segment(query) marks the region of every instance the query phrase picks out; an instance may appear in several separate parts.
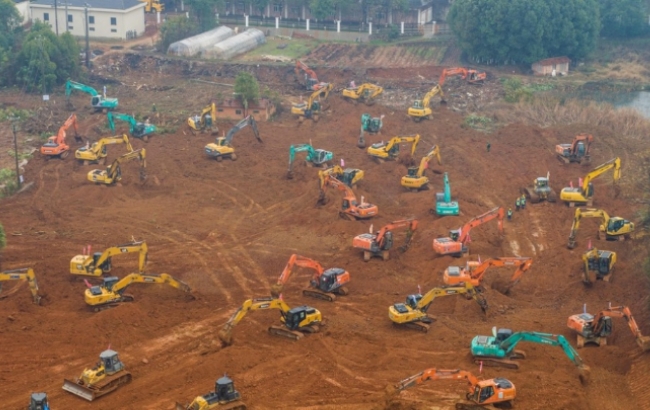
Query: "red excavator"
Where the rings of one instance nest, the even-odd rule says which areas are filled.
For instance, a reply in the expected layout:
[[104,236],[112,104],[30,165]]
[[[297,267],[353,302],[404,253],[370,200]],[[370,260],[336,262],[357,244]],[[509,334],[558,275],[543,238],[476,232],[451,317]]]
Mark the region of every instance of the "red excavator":
[[603,346],[607,344],[607,337],[613,332],[612,317],[624,317],[636,339],[636,341],[643,351],[650,351],[650,336],[643,336],[629,308],[625,306],[612,307],[610,303],[607,309],[600,312],[594,316],[586,312],[586,304],[584,313],[570,316],[567,323],[568,327],[577,332],[577,347],[582,348],[586,344],[591,343]]
[[472,228],[481,225],[494,219],[498,219],[498,226],[499,232],[503,233],[503,225],[504,211],[502,207],[497,207],[481,215],[474,218],[460,228],[455,230],[450,230],[450,237],[437,238],[433,240],[433,250],[440,255],[451,255],[457,257],[461,256],[468,251],[466,244],[470,241],[469,233]]
[[439,80],[440,85],[444,84],[444,82],[447,76],[456,75],[461,75],[461,77],[464,81],[466,79],[468,83],[475,84],[484,82],[487,76],[485,72],[481,72],[477,70],[471,69],[467,69],[460,67],[455,67],[453,68],[449,68],[444,70]]
[[590,149],[594,139],[593,135],[583,133],[576,136],[571,144],[560,144],[556,145],[556,153],[559,160],[566,164],[575,162],[580,164],[583,163],[589,163],[591,159],[590,154]]
[[344,192],[344,197],[341,210],[339,212],[339,216],[351,220],[368,219],[377,215],[378,213],[378,207],[373,204],[363,202],[363,197],[361,203],[358,202],[353,190],[344,183],[338,180],[331,175],[327,174],[321,180],[321,187],[319,197],[317,203],[322,205],[326,203],[325,188],[332,187]]
[[312,269],[314,273],[310,283],[310,287],[303,290],[303,295],[331,301],[335,300],[337,295],[348,295],[348,290],[344,285],[350,281],[350,274],[346,270],[339,268],[331,268],[326,270],[316,261],[296,254],[292,254],[287,264],[278,280],[277,284],[272,287],[271,292],[272,297],[277,298],[282,292],[284,286],[289,279],[293,271],[294,266],[302,267]]
[[353,239],[353,247],[362,250],[364,261],[369,261],[373,256],[380,257],[384,260],[389,260],[389,252],[393,245],[393,234],[392,230],[399,228],[406,227],[407,231],[405,244],[399,248],[402,251],[406,251],[410,245],[414,232],[417,227],[418,221],[414,219],[394,221],[380,229],[377,233],[372,234],[372,227],[370,233],[366,233],[358,235]]
[[313,91],[317,91],[328,86],[328,83],[320,82],[317,77],[316,73],[305,64],[299,60],[296,60],[295,72],[296,78],[299,82],[304,82],[306,90]]
[[389,393],[394,394],[409,388],[423,383],[430,380],[442,380],[446,379],[457,380],[466,380],[469,384],[466,396],[467,401],[457,403],[455,407],[458,410],[475,410],[480,409],[484,406],[494,405],[496,407],[510,408],[516,396],[516,389],[514,384],[507,379],[498,377],[486,380],[480,380],[470,372],[458,369],[448,370],[431,368],[401,381],[396,385],[388,388]]
[[524,257],[502,257],[487,259],[481,263],[472,261],[467,263],[466,267],[462,268],[458,266],[450,266],[444,271],[443,280],[446,285],[457,285],[461,283],[470,282],[475,287],[480,287],[482,283],[485,274],[490,267],[494,267],[513,266],[517,268],[511,279],[506,292],[520,280],[523,273],[529,269],[533,262],[532,258]]
[[81,141],[81,137],[78,135],[77,128],[77,119],[74,113],[70,115],[70,116],[59,129],[57,135],[49,137],[46,143],[40,149],[41,154],[45,155],[46,159],[57,157],[64,159],[70,154],[70,148],[66,142],[66,134],[67,130],[73,127],[76,140]]

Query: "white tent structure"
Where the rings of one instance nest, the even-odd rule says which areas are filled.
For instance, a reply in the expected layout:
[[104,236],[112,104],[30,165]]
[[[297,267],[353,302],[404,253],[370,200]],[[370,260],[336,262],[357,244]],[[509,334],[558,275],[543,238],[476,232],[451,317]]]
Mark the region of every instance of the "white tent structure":
[[188,57],[195,56],[213,47],[218,43],[223,41],[233,36],[234,32],[232,29],[225,26],[221,26],[212,30],[193,36],[171,44],[166,53],[175,55]]
[[204,52],[207,57],[226,60],[243,53],[250,51],[258,46],[266,43],[266,39],[264,33],[258,29],[251,28],[243,32],[220,42]]

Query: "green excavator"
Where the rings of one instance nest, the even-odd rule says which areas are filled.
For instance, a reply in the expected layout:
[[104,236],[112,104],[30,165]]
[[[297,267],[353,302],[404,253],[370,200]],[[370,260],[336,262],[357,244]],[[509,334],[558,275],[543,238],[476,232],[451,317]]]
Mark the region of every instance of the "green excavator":
[[471,342],[471,353],[476,364],[482,363],[485,366],[499,366],[514,369],[518,369],[519,365],[515,359],[524,359],[526,356],[525,352],[515,349],[518,343],[522,341],[561,347],[568,358],[575,364],[580,374],[580,378],[584,380],[588,377],[589,367],[584,364],[578,353],[569,343],[564,336],[545,333],[533,332],[514,332],[509,329],[498,329],[494,327],[492,336],[475,336]]
[[139,122],[133,117],[126,114],[107,112],[107,118],[109,125],[109,127],[114,134],[115,132],[115,128],[114,119],[120,120],[128,123],[130,128],[129,129],[130,136],[141,139],[147,143],[149,135],[150,135],[156,131],[156,127],[154,125],[147,122]]
[[314,149],[311,144],[298,144],[290,146],[289,161],[289,166],[287,176],[288,179],[293,179],[293,173],[292,168],[295,158],[295,154],[301,152],[307,152],[306,162],[315,167],[327,167],[334,158],[334,154],[332,152],[320,149]]
[[434,213],[439,216],[443,216],[452,215],[456,216],[460,213],[458,201],[452,201],[449,180],[447,171],[445,172],[443,178],[444,188],[444,192],[440,193],[436,193],[435,198],[435,210],[431,209],[431,213]]
[[73,90],[78,90],[91,95],[91,106],[97,111],[102,111],[105,109],[109,111],[118,107],[118,98],[108,98],[104,95],[98,93],[93,87],[69,80],[66,83],[65,95],[69,106],[70,104],[69,98]]

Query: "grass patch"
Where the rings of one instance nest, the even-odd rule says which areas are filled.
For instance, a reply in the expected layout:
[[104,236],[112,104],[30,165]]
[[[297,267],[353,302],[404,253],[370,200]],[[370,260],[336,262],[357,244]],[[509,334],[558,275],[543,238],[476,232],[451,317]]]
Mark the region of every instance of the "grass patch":
[[2,168],[4,169],[0,169],[0,198],[11,196],[12,194],[16,192],[17,188],[16,174],[15,171],[7,168]]
[[[314,49],[319,43],[317,40],[311,39],[291,39],[267,38],[267,43],[251,51],[244,56],[244,59],[252,59],[263,55],[282,56],[294,59],[300,58],[306,55]],[[277,47],[283,45],[286,44],[286,47],[282,48]]]
[[493,120],[489,117],[481,115],[473,114],[469,114],[471,115],[466,116],[463,122],[463,128],[470,128],[481,131],[488,132],[492,130],[494,124]]
[[556,85],[546,82],[535,83],[527,84],[523,84],[519,78],[514,77],[512,78],[505,78],[501,80],[505,91],[505,99],[507,102],[514,103],[521,101],[530,101],[535,93],[553,90]]
[[19,120],[23,120],[31,116],[31,112],[27,110],[17,109],[13,107],[9,107],[4,109],[0,109],[0,122],[9,121],[15,118]]

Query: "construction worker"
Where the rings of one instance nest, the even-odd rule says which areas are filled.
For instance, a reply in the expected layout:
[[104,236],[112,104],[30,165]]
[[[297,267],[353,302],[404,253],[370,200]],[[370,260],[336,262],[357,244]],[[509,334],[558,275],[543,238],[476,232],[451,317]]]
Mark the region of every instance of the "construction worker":
[[520,197],[517,197],[516,200],[515,204],[516,206],[516,210],[519,211],[520,209],[521,204]]
[[511,208],[509,208],[507,212],[507,220],[509,221],[513,220],[512,219],[513,212]]
[[524,210],[526,205],[526,198],[524,194],[523,193],[520,199],[520,205],[522,210]]
[[489,154],[491,146],[490,142],[487,142],[486,149],[487,147],[487,151]]

